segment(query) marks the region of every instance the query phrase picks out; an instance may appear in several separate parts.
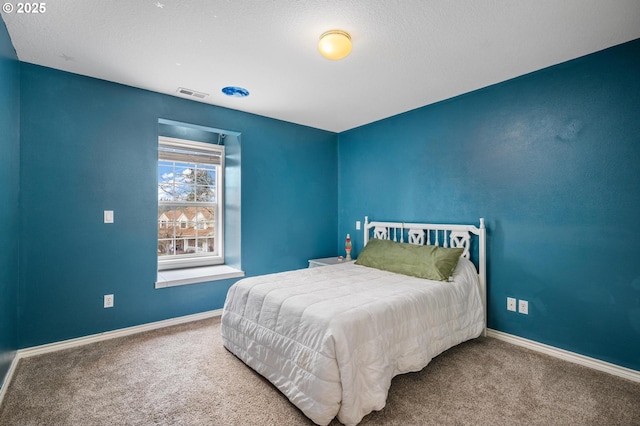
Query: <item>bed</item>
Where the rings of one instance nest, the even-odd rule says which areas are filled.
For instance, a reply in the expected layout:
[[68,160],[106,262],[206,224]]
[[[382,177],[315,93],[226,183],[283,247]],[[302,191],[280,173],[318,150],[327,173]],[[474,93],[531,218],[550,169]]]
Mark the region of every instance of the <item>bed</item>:
[[[357,261],[246,278],[239,281],[230,288],[224,305],[221,322],[221,335],[224,346],[249,366],[269,380],[296,406],[317,425],[328,425],[336,416],[344,425],[356,425],[367,413],[384,408],[392,378],[398,374],[422,370],[433,357],[462,342],[480,336],[486,328],[486,233],[483,218],[478,226],[369,221],[367,216],[364,225],[364,245]],[[435,263],[439,279],[431,279],[431,269]],[[454,258],[458,256],[454,266],[440,261]]]

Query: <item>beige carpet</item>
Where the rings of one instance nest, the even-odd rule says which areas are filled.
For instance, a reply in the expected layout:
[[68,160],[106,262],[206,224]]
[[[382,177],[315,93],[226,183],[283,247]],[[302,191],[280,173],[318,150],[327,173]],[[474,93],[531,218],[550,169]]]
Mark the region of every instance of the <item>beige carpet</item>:
[[[111,340],[21,360],[0,410],[0,425],[308,425],[312,423],[272,386],[222,347],[217,318]],[[463,424],[616,425],[640,425],[640,383],[636,383],[568,363],[490,338],[480,338],[463,344],[446,352],[435,359],[423,371],[396,377],[392,384],[386,407],[365,417],[361,425],[459,425]]]

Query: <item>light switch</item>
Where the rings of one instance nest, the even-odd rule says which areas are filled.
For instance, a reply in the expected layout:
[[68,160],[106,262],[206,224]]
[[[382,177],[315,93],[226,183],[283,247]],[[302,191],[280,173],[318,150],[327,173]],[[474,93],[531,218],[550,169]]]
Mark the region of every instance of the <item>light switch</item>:
[[114,223],[114,211],[109,210],[105,210],[104,213],[104,223]]
[[356,230],[360,230],[361,228],[361,221],[356,221],[355,228]]

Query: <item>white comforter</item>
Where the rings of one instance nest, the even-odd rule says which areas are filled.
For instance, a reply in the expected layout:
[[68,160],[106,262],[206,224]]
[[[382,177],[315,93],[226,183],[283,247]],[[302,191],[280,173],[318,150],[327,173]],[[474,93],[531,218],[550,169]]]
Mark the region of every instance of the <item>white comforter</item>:
[[221,332],[224,346],[250,366],[269,380],[315,423],[326,426],[335,416],[346,425],[357,424],[367,413],[384,408],[392,377],[398,374],[421,370],[434,357],[452,346],[480,335],[483,329],[484,316],[475,266],[463,257],[456,268],[453,282],[439,282],[405,276],[349,263],[246,278],[233,285],[229,290],[222,315]]

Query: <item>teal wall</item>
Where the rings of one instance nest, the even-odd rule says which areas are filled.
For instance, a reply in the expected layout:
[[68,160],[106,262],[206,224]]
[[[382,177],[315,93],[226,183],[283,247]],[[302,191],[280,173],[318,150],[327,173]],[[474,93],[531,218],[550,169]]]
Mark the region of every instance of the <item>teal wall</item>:
[[[634,267],[640,226],[636,218],[640,203],[640,41],[636,41],[346,132],[340,135],[28,64],[19,64],[3,23],[0,27],[0,217],[5,227],[0,239],[0,377],[4,376],[16,349],[219,308],[233,280],[155,290],[156,150],[159,118],[232,131],[241,135],[232,149],[232,163],[241,175],[242,193],[231,196],[238,214],[226,219],[241,222],[242,240],[230,242],[248,276],[306,266],[306,259],[341,253],[345,233],[352,233],[355,252],[362,248],[362,232],[354,230],[354,223],[369,214],[373,219],[468,222],[487,217],[489,258],[489,327],[635,369],[640,370],[640,275]],[[529,300],[529,316],[506,312],[506,296]],[[115,209],[115,224],[102,224],[102,210]],[[102,309],[102,295],[115,293],[115,308]]]
[[20,83],[20,65],[3,20],[0,17],[0,221],[2,228],[0,235],[0,387],[3,382],[17,348],[17,300],[19,276],[19,243],[20,239],[19,228],[19,154],[20,150],[19,131]]
[[[370,215],[372,219],[466,223],[486,217],[488,228],[488,324],[491,328],[638,370],[640,370],[640,273],[637,267],[640,225],[640,39],[607,50],[339,134],[339,248],[346,233],[352,233],[356,252],[361,248],[362,231],[355,231],[355,221]],[[506,296],[529,300],[529,316],[506,311]]]
[[[333,133],[133,88],[34,65],[23,63],[21,70],[21,233],[22,239],[20,288],[19,347],[27,347],[209,310],[221,308],[228,288],[234,281],[228,280],[156,290],[157,150],[158,120],[162,119],[239,132],[240,146],[232,148],[236,168],[241,163],[242,194],[230,194],[236,206],[241,205],[241,266],[248,276],[305,267],[308,258],[334,254],[337,220],[337,136]],[[115,211],[115,224],[102,224],[102,212],[107,209]],[[104,310],[102,296],[115,294],[115,308]],[[228,213],[227,220],[237,219]]]

